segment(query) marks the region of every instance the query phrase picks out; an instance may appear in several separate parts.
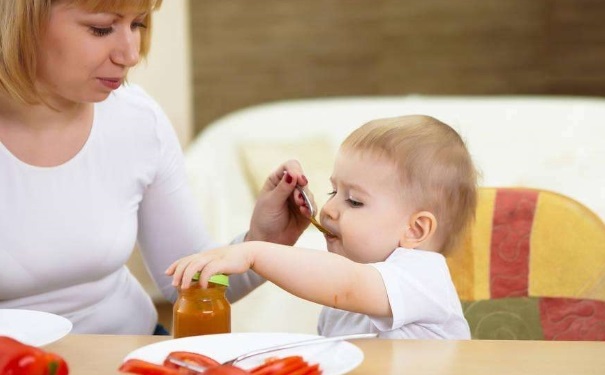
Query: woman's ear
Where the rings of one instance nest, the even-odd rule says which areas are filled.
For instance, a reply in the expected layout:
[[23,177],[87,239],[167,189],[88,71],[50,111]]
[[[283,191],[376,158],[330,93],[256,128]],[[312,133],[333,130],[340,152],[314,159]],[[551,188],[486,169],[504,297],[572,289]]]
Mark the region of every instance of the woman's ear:
[[426,211],[422,211],[412,215],[408,223],[408,227],[403,232],[399,242],[400,247],[411,249],[422,247],[421,245],[426,243],[429,239],[431,239],[437,228],[437,221],[435,217],[431,212]]

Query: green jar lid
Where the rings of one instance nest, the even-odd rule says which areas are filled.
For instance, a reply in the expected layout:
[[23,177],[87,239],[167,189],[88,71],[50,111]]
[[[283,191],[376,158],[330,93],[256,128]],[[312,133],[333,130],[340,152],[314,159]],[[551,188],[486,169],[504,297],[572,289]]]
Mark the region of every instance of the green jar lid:
[[[209,282],[216,284],[227,286],[229,286],[229,279],[227,275],[221,274],[217,274],[210,277]],[[196,281],[195,282],[199,281],[200,273],[199,271],[194,274],[192,281]]]
[[217,274],[210,277],[209,282],[210,282],[221,285],[228,286],[229,286],[229,279],[227,275],[221,274]]

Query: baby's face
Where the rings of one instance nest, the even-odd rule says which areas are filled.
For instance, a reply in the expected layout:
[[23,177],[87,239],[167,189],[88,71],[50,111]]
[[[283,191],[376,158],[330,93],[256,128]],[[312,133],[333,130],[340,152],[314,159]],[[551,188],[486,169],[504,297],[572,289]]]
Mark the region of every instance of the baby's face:
[[408,227],[408,220],[412,212],[408,209],[404,199],[395,164],[385,157],[379,157],[369,153],[350,150],[341,150],[337,155],[331,180],[333,190],[331,196],[322,209],[320,215],[321,222],[336,236],[326,236],[328,250],[358,262],[367,263],[385,260],[399,244],[400,238]]

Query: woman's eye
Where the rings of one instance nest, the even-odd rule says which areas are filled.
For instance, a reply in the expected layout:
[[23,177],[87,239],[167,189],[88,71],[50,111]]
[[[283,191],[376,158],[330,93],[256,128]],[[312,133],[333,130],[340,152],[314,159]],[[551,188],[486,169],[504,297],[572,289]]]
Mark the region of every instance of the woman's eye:
[[350,206],[355,207],[362,207],[363,205],[363,203],[361,202],[359,202],[349,198],[349,199],[345,200],[349,203]]
[[138,29],[146,29],[147,27],[147,25],[142,22],[138,21],[137,22],[133,22],[131,25],[131,29],[133,30]]
[[111,27],[103,27],[103,28],[91,26],[90,29],[93,34],[93,35],[101,37],[104,36],[111,34],[113,32],[113,28]]

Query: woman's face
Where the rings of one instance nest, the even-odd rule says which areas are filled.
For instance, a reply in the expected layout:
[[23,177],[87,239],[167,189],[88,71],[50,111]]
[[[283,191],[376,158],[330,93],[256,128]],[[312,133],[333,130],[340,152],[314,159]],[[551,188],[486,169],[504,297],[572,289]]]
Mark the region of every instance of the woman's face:
[[44,98],[55,104],[63,102],[98,102],[103,100],[123,83],[129,69],[138,63],[142,28],[147,27],[142,24],[146,13],[118,12],[93,13],[64,1],[58,1],[52,5],[48,25],[43,31],[40,50],[38,56],[37,85]]

